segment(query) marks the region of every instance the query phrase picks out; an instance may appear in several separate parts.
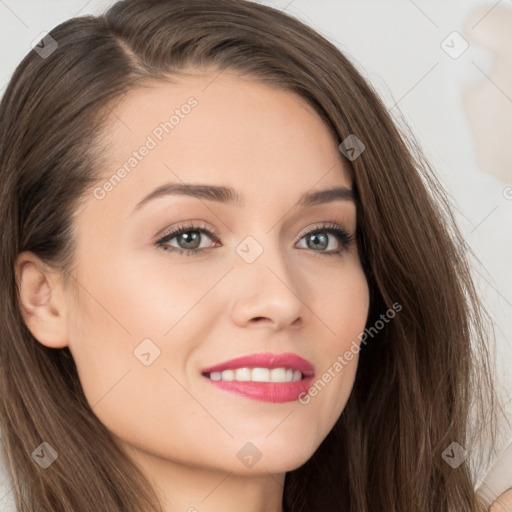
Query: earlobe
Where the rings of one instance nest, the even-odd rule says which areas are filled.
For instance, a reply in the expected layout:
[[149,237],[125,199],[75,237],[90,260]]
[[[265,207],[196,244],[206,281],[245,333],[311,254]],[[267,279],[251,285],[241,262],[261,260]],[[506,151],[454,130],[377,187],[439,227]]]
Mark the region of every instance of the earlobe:
[[21,313],[27,326],[35,338],[42,344],[50,348],[62,348],[68,346],[65,303],[63,299],[63,291],[58,276],[47,267],[38,257],[28,251],[19,255],[16,262],[16,275],[18,286]]

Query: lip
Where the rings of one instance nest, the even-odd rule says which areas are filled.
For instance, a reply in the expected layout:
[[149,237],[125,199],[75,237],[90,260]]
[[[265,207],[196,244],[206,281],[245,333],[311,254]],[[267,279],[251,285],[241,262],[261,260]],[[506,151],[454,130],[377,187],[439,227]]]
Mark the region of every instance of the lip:
[[310,362],[294,353],[286,353],[278,354],[266,352],[264,353],[257,353],[237,358],[203,369],[201,373],[221,372],[225,370],[229,370],[246,367],[258,367],[270,369],[284,367],[301,371],[305,377],[310,377],[314,375],[314,366]]
[[[255,400],[276,403],[295,401],[303,393],[307,393],[313,381],[315,372],[314,367],[310,362],[295,354],[291,353],[278,354],[270,353],[258,353],[230,360],[204,369],[202,373],[207,380],[218,389],[237,394]],[[300,381],[292,382],[264,382],[242,381],[212,381],[206,374],[213,372],[221,372],[225,370],[231,370],[245,367],[257,367],[270,369],[283,367],[298,370],[304,375]]]

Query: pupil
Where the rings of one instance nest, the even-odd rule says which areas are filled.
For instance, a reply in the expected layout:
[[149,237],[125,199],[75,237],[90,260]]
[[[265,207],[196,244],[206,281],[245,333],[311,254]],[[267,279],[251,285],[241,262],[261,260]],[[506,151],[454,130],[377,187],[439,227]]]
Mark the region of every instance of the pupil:
[[[188,233],[183,233],[181,234],[182,240],[187,238],[191,240],[185,240],[185,244],[190,244],[191,242],[193,246],[191,247],[187,245],[187,246],[183,248],[192,249],[194,249],[198,247],[199,233],[197,232],[186,232]],[[196,242],[195,246],[194,242]]]
[[[316,234],[311,235],[312,239],[315,239],[316,241],[314,243],[317,248],[320,245],[322,249],[325,249],[326,248],[328,244],[327,237],[323,234],[318,233]],[[323,242],[318,242],[319,237],[320,238],[323,238]]]

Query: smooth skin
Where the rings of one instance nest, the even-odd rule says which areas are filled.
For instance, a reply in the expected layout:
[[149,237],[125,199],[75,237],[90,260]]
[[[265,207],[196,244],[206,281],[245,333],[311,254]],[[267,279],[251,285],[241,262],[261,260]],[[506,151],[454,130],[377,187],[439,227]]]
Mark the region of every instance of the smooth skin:
[[[95,414],[117,437],[156,487],[166,511],[280,512],[285,473],[304,464],[320,445],[342,412],[353,385],[358,360],[357,353],[308,404],[261,402],[218,389],[200,373],[203,368],[256,352],[295,353],[313,363],[318,379],[350,348],[364,329],[369,307],[369,291],[355,242],[347,245],[325,228],[318,239],[307,233],[329,222],[353,235],[356,228],[356,203],[343,199],[307,207],[296,205],[302,194],[337,186],[351,188],[351,181],[336,141],[313,109],[296,95],[228,72],[211,72],[185,74],[175,83],[155,83],[149,88],[134,90],[113,107],[114,114],[102,140],[107,161],[99,186],[109,190],[103,198],[89,191],[75,217],[76,257],[69,281],[75,286],[66,286],[63,274],[48,268],[31,253],[21,253],[17,263],[25,320],[38,342],[53,348],[69,347],[76,362],[84,392]],[[163,184],[183,182],[230,186],[244,197],[245,206],[167,194],[136,207],[143,198]],[[103,185],[171,114],[193,96],[198,104],[113,188]],[[201,236],[198,256],[166,251],[155,242],[171,229],[194,220],[216,234]],[[133,353],[146,338],[160,350],[160,355],[147,367]],[[257,451],[246,443],[253,443],[262,457],[250,468],[236,456],[241,449]],[[190,247],[191,234],[166,241],[166,246],[177,250]],[[239,249],[261,254],[249,264]]]

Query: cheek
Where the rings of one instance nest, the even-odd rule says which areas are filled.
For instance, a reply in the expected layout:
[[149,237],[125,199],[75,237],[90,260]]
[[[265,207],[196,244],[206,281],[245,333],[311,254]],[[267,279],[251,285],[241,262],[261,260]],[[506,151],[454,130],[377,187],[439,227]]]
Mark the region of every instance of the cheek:
[[124,337],[132,344],[147,338],[153,339],[162,338],[190,312],[217,279],[215,272],[203,265],[205,271],[199,272],[195,269],[187,269],[168,261],[164,257],[156,258],[130,257],[126,255],[117,258],[111,253],[91,258],[82,265],[78,279],[83,285],[82,301],[78,307],[82,320],[82,327],[96,336],[107,337],[112,340]]
[[311,409],[311,414],[323,420],[316,423],[319,429],[318,437],[325,437],[342,413],[354,384],[360,350],[364,348],[360,341],[365,328],[369,309],[369,290],[366,278],[360,266],[356,265],[337,279],[323,279],[322,283],[330,283],[325,286],[323,295],[316,300],[318,315],[322,320],[323,330],[321,341],[322,365],[317,370],[314,382],[307,393],[298,400],[301,405]]
[[[198,411],[194,410],[191,398],[177,382],[181,382],[188,388],[182,369],[186,364],[191,349],[182,339],[183,332],[177,329],[176,335],[163,338],[162,325],[151,331],[159,335],[141,336],[127,330],[114,318],[117,310],[113,308],[107,311],[106,307],[90,297],[83,297],[80,307],[80,313],[72,328],[73,336],[70,346],[85,396],[93,412],[104,425],[119,438],[138,444],[148,436],[157,446],[166,438],[168,444],[162,443],[164,453],[180,453],[182,438],[179,434],[187,428],[175,421],[176,413],[182,414],[191,419]],[[132,308],[132,322],[151,323],[151,315],[158,314],[154,309],[146,310],[144,300],[139,303],[140,295],[121,301],[123,307]],[[166,331],[172,327],[172,321],[164,324]]]
[[[101,258],[91,258],[82,264],[77,278],[81,285],[78,300],[74,305],[69,330],[71,334],[69,347],[76,363],[81,384],[88,402],[100,421],[119,436],[126,439],[139,439],[145,435],[168,436],[170,432],[176,434],[188,428],[175,419],[176,411],[183,412],[188,419],[199,415],[198,424],[209,425],[209,418],[201,416],[202,410],[180,384],[190,390],[187,370],[191,355],[209,336],[213,318],[219,318],[213,308],[219,308],[218,302],[211,295],[205,300],[200,300],[219,277],[215,272],[204,272],[204,276],[191,272],[190,278],[184,277],[184,270],[177,265],[155,265],[123,258],[110,265],[99,265]],[[173,435],[168,443],[181,437]],[[180,451],[179,443],[171,449]]]
[[156,360],[161,352],[161,336],[172,327],[179,312],[179,302],[174,297],[175,289],[165,297],[155,292],[156,288],[144,272],[133,271],[138,267],[128,268],[122,260],[115,261],[109,256],[110,265],[100,264],[101,258],[90,257],[81,267],[77,279],[80,284],[79,295],[74,305],[69,327],[70,337],[69,347],[77,366],[80,380],[88,401],[95,412],[108,403],[109,407],[122,408],[129,405],[134,396],[126,391],[127,382],[140,380],[142,384],[149,374],[140,374],[141,370],[148,370],[144,362]]

